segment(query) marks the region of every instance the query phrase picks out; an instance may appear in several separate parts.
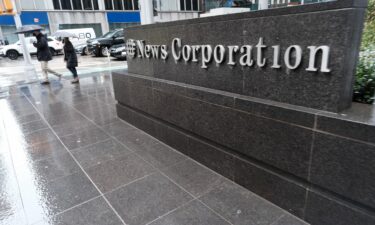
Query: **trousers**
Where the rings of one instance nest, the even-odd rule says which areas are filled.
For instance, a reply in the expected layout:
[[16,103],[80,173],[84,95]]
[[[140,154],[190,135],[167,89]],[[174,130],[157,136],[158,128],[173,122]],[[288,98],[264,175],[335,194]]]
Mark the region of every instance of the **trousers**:
[[40,64],[41,62],[41,66],[43,77],[44,75],[45,80],[48,80],[48,73],[50,73],[57,76],[60,76],[60,74],[50,69],[48,65],[48,61],[41,61]]
[[75,67],[67,67],[67,69],[69,69],[73,75],[73,78],[77,78],[78,76],[77,71]]

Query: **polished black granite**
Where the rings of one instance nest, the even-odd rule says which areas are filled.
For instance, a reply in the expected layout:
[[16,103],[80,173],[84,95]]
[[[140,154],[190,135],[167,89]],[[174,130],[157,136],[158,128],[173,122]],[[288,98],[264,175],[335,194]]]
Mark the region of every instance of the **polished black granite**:
[[[172,22],[126,28],[126,39],[141,40],[150,45],[167,45],[169,56],[164,60],[152,58],[128,57],[128,71],[132,73],[187,84],[254,97],[265,100],[270,100],[322,110],[337,112],[351,107],[354,73],[357,60],[364,21],[366,1],[340,0],[314,4],[265,10]],[[214,46],[218,45],[229,46],[236,46],[249,45],[253,46],[252,58],[257,65],[257,55],[256,45],[262,37],[265,46],[262,57],[266,58],[266,65],[262,67],[256,66],[241,66],[238,62],[241,54],[237,51],[233,58],[237,65],[227,65],[230,51],[226,51],[224,63],[218,64],[213,59],[206,64],[208,68],[202,69],[200,60],[202,51],[198,51],[198,62],[174,60],[171,50],[171,43],[174,38],[180,38],[183,45],[209,45]],[[307,71],[310,61],[310,55],[309,46],[329,46],[330,50],[329,63],[330,72],[315,72]],[[302,47],[301,64],[295,69],[288,69],[283,61],[286,49],[294,44]],[[281,68],[275,69],[271,67],[274,62],[274,52],[271,46],[280,45],[280,61]],[[320,55],[317,60],[317,66],[321,59]]]
[[[114,73],[113,78],[115,96],[118,101],[117,108],[118,116],[123,119],[222,175],[313,224],[322,225],[333,221],[340,224],[371,224],[375,222],[374,185],[373,180],[374,142],[370,135],[375,131],[374,116],[374,105],[353,104],[351,109],[338,113],[333,113],[271,101],[264,101],[256,98],[175,82],[124,72]],[[329,210],[336,216],[328,221],[323,214],[319,219],[319,209],[315,209],[317,199],[327,202]],[[344,212],[354,217],[350,220],[341,220],[339,215]],[[140,97],[138,90],[143,90]]]

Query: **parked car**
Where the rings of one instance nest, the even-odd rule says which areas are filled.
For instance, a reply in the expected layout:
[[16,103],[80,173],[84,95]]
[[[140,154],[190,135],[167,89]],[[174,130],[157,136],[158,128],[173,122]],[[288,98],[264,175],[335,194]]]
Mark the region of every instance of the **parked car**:
[[76,53],[82,55],[82,56],[87,55],[91,54],[90,53],[87,47],[87,46],[86,42],[85,44],[82,44],[75,46],[74,45]]
[[[0,51],[0,56],[7,57],[13,60],[15,60],[24,53],[22,53],[22,49],[21,42],[19,41],[14,44],[7,45],[2,47]],[[63,49],[63,44],[59,41],[52,37],[47,37],[50,50],[52,54],[53,55],[57,55],[62,53]],[[35,37],[28,37],[24,39],[26,40],[27,47],[31,55],[35,55],[37,53],[37,49],[33,46],[33,43],[37,41]]]
[[109,52],[108,50],[114,45],[125,43],[123,29],[118,29],[109,32],[100,37],[93,39],[87,41],[87,47],[90,53],[91,53],[96,56],[108,56]]
[[110,56],[117,58],[117,59],[126,60],[126,48],[125,43],[121,44],[112,46],[109,50],[110,54]]

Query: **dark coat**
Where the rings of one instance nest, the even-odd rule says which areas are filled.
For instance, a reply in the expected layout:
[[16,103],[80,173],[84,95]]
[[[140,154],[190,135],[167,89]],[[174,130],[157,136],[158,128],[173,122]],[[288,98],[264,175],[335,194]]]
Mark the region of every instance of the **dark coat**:
[[48,61],[52,60],[52,55],[49,49],[47,37],[41,33],[37,36],[36,35],[37,41],[37,42],[33,44],[37,49],[37,57],[38,61]]
[[77,67],[78,65],[78,61],[76,53],[74,48],[71,42],[66,42],[64,46],[64,53],[65,55],[64,60],[66,61],[67,65],[67,67]]

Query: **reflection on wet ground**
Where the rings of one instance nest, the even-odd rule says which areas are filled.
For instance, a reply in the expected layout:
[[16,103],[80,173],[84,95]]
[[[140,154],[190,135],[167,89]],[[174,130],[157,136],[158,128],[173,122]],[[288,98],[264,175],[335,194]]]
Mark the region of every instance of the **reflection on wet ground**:
[[90,77],[82,79],[80,85],[72,85],[67,81],[55,81],[49,86],[34,84],[10,88],[8,96],[0,100],[0,225],[36,224],[109,225],[125,224],[180,225],[260,224],[269,225],[291,225],[306,224],[286,212],[252,193],[229,181],[141,131],[117,118],[110,74],[96,74]]

